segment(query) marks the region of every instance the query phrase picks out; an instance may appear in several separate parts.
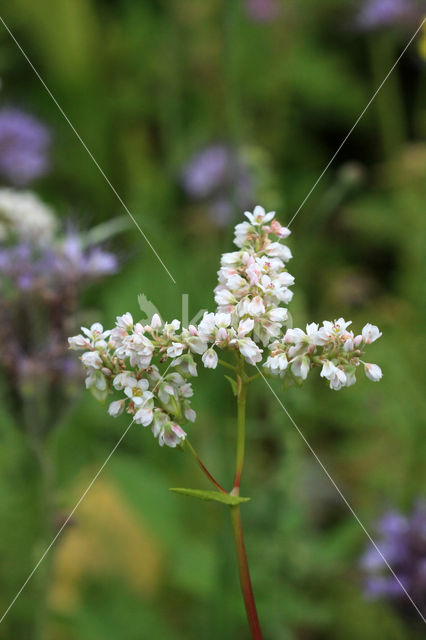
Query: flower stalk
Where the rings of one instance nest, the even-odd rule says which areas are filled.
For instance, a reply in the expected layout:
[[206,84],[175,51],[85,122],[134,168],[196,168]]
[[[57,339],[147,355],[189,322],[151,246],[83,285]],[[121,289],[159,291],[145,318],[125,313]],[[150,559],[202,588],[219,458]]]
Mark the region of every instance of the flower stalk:
[[[261,640],[262,636],[251,582],[249,569],[242,528],[240,505],[230,506],[231,519],[239,573],[240,583],[246,611],[248,622],[253,640]],[[240,356],[237,378],[237,426],[236,449],[236,460],[234,480],[234,484],[231,494],[239,496],[244,461],[245,445],[245,430],[247,390],[249,382],[245,372],[244,359]]]
[[262,634],[259,621],[252,587],[243,535],[240,509],[240,505],[230,506],[232,526],[236,551],[241,589],[244,601],[246,612],[251,634],[253,640],[262,640]]
[[213,476],[208,470],[189,441],[187,437],[185,441],[188,449],[194,458],[204,474],[211,483],[222,493],[227,494],[226,490],[219,484]]

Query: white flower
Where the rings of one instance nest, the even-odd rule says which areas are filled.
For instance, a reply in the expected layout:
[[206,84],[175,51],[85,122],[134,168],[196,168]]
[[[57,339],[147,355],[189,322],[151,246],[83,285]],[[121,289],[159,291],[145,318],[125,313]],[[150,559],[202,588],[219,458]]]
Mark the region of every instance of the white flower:
[[68,338],[69,348],[72,350],[79,350],[86,349],[90,347],[90,341],[86,338],[85,338],[80,334],[75,336],[71,337]]
[[366,375],[370,380],[375,381],[379,381],[382,377],[382,371],[380,367],[378,365],[370,363],[364,363],[364,368]]
[[271,277],[267,275],[263,275],[258,286],[266,295],[273,295],[280,302],[288,303],[293,298],[293,294],[287,287],[287,281],[291,285],[294,279],[290,274],[284,272],[277,276]]
[[244,214],[248,219],[253,226],[260,226],[265,224],[272,220],[275,216],[275,212],[266,213],[264,208],[258,205],[254,209],[253,213],[246,211]]
[[204,353],[207,348],[207,341],[202,338],[203,337],[197,336],[190,336],[186,341],[189,347],[192,352],[200,355]]
[[302,378],[304,380],[306,379],[310,369],[310,359],[306,356],[298,356],[292,361],[291,366],[291,370],[294,376]]
[[356,383],[356,380],[355,369],[352,370],[350,369],[346,370],[345,369],[346,381],[345,386],[347,387],[351,386]]
[[256,295],[248,305],[248,313],[253,317],[257,317],[264,314],[265,312],[265,306],[263,301],[261,297]]
[[184,349],[184,345],[180,343],[174,342],[172,342],[172,346],[168,347],[167,349],[167,353],[168,357],[173,358],[179,357],[183,353]]
[[194,422],[196,418],[196,412],[190,407],[186,407],[184,413],[186,419],[191,422]]
[[280,323],[284,322],[287,318],[288,316],[288,312],[286,308],[282,307],[274,307],[267,312],[267,314],[269,318],[272,322],[276,322]]
[[345,340],[344,343],[343,348],[345,352],[351,352],[353,351],[355,347],[354,342],[353,335],[348,334],[348,336]]
[[171,362],[171,366],[175,367],[179,367],[184,374],[184,375],[197,376],[197,366],[191,354],[188,354],[176,359]]
[[289,328],[286,332],[284,337],[284,341],[287,343],[295,343],[296,345],[301,342],[306,338],[306,336],[302,329],[298,328]]
[[104,402],[107,396],[108,392],[107,387],[107,383],[105,377],[100,370],[91,370],[89,374],[85,380],[85,386],[99,402]]
[[115,376],[113,381],[113,385],[116,390],[122,390],[127,386],[129,386],[129,382],[128,384],[129,379],[134,379],[131,372],[129,372],[125,371]]
[[143,405],[135,414],[134,419],[136,423],[144,426],[148,426],[152,423],[154,415],[153,408],[152,406],[147,406]]
[[198,332],[201,337],[206,341],[214,339],[214,337],[216,326],[216,315],[213,313],[208,313],[206,312],[198,326]]
[[240,251],[236,251],[234,252],[226,253],[222,254],[221,259],[221,265],[223,266],[232,267],[238,264],[241,260],[241,253]]
[[217,353],[213,350],[215,349],[210,348],[204,353],[202,357],[202,361],[205,367],[208,368],[215,369],[217,366],[218,362],[218,358]]
[[155,313],[152,318],[150,325],[153,330],[155,330],[160,329],[163,323],[159,315],[160,314]]
[[318,331],[319,325],[316,323],[311,323],[306,325],[306,334],[309,340],[308,339],[309,344],[314,344]]
[[228,328],[231,322],[231,314],[229,313],[223,313],[220,312],[215,314],[215,323],[216,327],[221,328]]
[[37,195],[29,191],[15,191],[11,189],[4,188],[0,190],[0,240],[6,239],[9,234],[16,235],[22,240],[39,244],[48,244],[52,239],[57,228],[57,220],[54,212],[39,199]]
[[188,398],[192,397],[194,392],[193,391],[191,383],[181,383],[178,390],[181,397]]
[[129,357],[130,363],[132,367],[147,368],[150,364],[154,351],[154,345],[144,334],[144,329],[138,322],[135,326],[133,333],[126,335],[120,342],[119,346],[116,346],[116,355],[121,358]]
[[234,295],[227,288],[222,285],[218,285],[215,289],[215,301],[220,307],[233,305],[236,303],[236,299]]
[[180,321],[176,319],[169,323],[165,323],[163,329],[163,336],[166,337],[172,338],[176,332],[180,329]]
[[288,361],[285,353],[280,353],[274,356],[269,356],[264,365],[266,367],[270,369],[272,374],[276,374],[282,372],[286,369],[288,365]]
[[243,278],[237,273],[231,275],[227,278],[226,285],[234,294],[239,292],[247,287],[247,280]]
[[273,257],[277,257],[281,259],[284,263],[289,261],[292,257],[291,249],[285,245],[279,242],[274,242],[269,244],[265,251],[268,256]]
[[247,240],[248,235],[252,229],[252,226],[247,222],[243,222],[236,225],[235,230],[235,234],[234,243],[236,246],[241,248]]
[[97,351],[91,351],[85,353],[81,356],[81,360],[86,367],[94,369],[100,369],[103,365],[102,359]]
[[170,384],[166,382],[165,382],[161,384],[160,385],[158,389],[158,396],[161,401],[165,406],[169,403],[170,399],[175,397],[175,389],[172,384]]
[[91,342],[91,345],[95,347],[98,341],[102,341],[111,334],[111,330],[104,331],[102,324],[97,322],[91,325],[90,329],[85,327],[81,327],[82,332],[88,337]]
[[133,320],[132,315],[128,312],[127,312],[121,316],[117,316],[116,321],[116,326],[120,328],[124,329],[127,331],[131,331],[133,328]]
[[152,393],[148,391],[149,384],[146,379],[142,379],[138,380],[130,376],[127,380],[127,385],[124,390],[125,394],[132,400],[135,406],[143,405],[143,402],[152,397]]
[[362,338],[365,343],[369,344],[373,342],[382,336],[382,334],[379,330],[377,326],[367,323],[362,330]]
[[254,322],[253,318],[247,318],[246,320],[242,321],[240,321],[238,328],[238,337],[241,338],[245,337],[246,335],[252,331],[254,326]]
[[330,388],[334,390],[338,390],[347,384],[345,372],[335,365],[329,360],[325,360],[321,371],[320,376],[328,379],[330,383]]
[[226,328],[222,327],[218,329],[216,336],[215,344],[221,344],[228,341],[229,336],[234,333],[234,330],[232,329],[228,331]]
[[270,226],[270,232],[272,233],[281,239],[287,238],[291,233],[291,232],[288,228],[281,225],[278,221],[274,219],[271,223]]
[[334,321],[334,323],[329,321],[324,321],[322,326],[319,330],[316,337],[315,343],[318,345],[323,345],[337,338],[339,338],[346,332],[346,328],[351,324],[351,321],[346,322],[343,318],[338,318],[340,319]]
[[123,411],[125,406],[125,400],[118,400],[113,402],[109,405],[108,412],[112,417],[116,417],[120,415]]
[[250,364],[254,365],[262,360],[262,350],[258,347],[254,341],[249,338],[244,338],[237,341],[238,346],[241,353]]
[[85,381],[85,386],[89,389],[94,387],[100,391],[106,391],[107,385],[105,377],[100,370],[92,370],[86,378]]
[[179,425],[175,423],[171,423],[170,427],[165,427],[160,433],[158,438],[160,446],[162,446],[165,444],[170,447],[174,448],[178,445],[185,440],[187,434]]

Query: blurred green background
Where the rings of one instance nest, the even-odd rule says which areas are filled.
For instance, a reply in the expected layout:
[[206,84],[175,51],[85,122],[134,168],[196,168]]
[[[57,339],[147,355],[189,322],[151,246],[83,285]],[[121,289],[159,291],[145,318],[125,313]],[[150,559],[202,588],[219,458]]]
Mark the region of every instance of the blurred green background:
[[[2,8],[2,16],[177,281],[173,283],[133,225],[111,243],[123,263],[122,271],[88,293],[84,301],[89,316],[110,328],[117,314],[129,311],[138,318],[138,294],[144,293],[166,318],[181,317],[181,294],[189,294],[190,317],[202,309],[214,309],[213,293],[220,254],[231,249],[233,225],[243,217],[232,184],[225,187],[231,207],[225,222],[215,220],[209,198],[191,199],[182,186],[182,170],[196,153],[214,143],[235,149],[250,166],[253,203],[276,210],[279,221],[288,223],[417,26],[401,21],[368,30],[357,28],[356,16],[361,3],[338,0],[277,1],[278,12],[268,21],[255,18],[243,0],[38,0],[17,0]],[[426,489],[422,383],[425,287],[424,208],[426,189],[426,123],[424,46],[420,36],[412,45],[291,226],[292,272],[296,277],[295,296],[290,308],[296,325],[344,316],[360,329],[366,321],[379,325],[384,337],[368,351],[385,372],[377,386],[360,377],[356,386],[336,394],[315,378],[279,396],[368,529],[389,504],[407,510]],[[221,505],[199,503],[169,494],[168,486],[207,487],[195,465],[180,452],[159,448],[149,433],[134,425],[51,553],[47,640],[231,639],[248,637],[233,553],[230,523]],[[258,380],[249,397],[248,451],[243,493],[254,498],[242,510],[254,588],[266,639],[404,639],[421,633],[385,602],[370,602],[363,596],[359,560],[368,540],[266,386]],[[0,24],[0,102],[26,108],[48,124],[54,133],[53,171],[34,188],[62,214],[90,227],[126,213],[3,26]],[[0,609],[4,611],[43,551],[30,546],[36,521],[31,477],[19,437],[5,411],[1,408],[0,487]],[[49,443],[55,464],[58,503],[67,515],[126,427],[126,415],[114,421],[84,390]],[[193,405],[199,415],[190,436],[207,465],[226,487],[232,482],[234,402],[223,373],[199,370]],[[37,573],[0,627],[0,638],[30,639],[26,620],[37,596]]]

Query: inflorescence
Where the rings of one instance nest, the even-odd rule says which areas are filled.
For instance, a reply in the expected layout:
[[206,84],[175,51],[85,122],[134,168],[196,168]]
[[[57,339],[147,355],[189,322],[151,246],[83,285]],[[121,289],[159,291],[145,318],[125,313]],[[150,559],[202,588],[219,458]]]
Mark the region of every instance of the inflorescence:
[[[100,323],[95,323],[90,329],[82,328],[82,334],[69,338],[70,349],[85,351],[80,358],[87,372],[86,386],[98,400],[105,401],[110,393],[118,390],[122,397],[109,405],[109,415],[118,416],[125,410],[134,417],[135,422],[151,428],[160,445],[175,447],[182,443],[186,436],[183,426],[196,417],[189,400],[193,394],[190,379],[197,375],[196,357],[200,356],[204,367],[215,369],[219,362],[218,351],[226,350],[234,352],[252,366],[262,366],[265,374],[280,376],[286,383],[303,382],[313,368],[320,368],[320,376],[326,378],[333,391],[354,384],[357,367],[362,364],[368,379],[378,381],[382,376],[380,366],[362,361],[364,347],[383,335],[376,326],[367,323],[358,336],[347,328],[351,323],[341,318],[335,322],[324,321],[322,327],[314,323],[306,325],[306,332],[297,328],[287,328],[288,313],[286,305],[292,300],[294,279],[285,266],[292,256],[291,251],[282,241],[291,233],[276,220],[274,211],[267,213],[258,205],[253,213],[245,212],[248,220],[236,225],[234,242],[239,250],[222,255],[219,282],[215,290],[216,312],[206,313],[198,325],[181,328],[178,319],[165,324],[156,313],[147,326],[134,321],[130,313],[119,316],[114,329],[105,331]],[[159,368],[161,364],[166,365],[162,374]]]

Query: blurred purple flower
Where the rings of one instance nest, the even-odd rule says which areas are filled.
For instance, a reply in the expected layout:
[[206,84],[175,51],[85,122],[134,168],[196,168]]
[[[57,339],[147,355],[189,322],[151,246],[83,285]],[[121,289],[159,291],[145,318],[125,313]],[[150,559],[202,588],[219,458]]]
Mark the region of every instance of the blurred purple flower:
[[184,190],[189,197],[195,200],[207,200],[209,216],[219,226],[226,226],[232,215],[234,208],[243,209],[248,207],[252,204],[253,196],[253,179],[249,167],[235,150],[225,145],[217,144],[205,148],[192,157],[183,170],[181,179]]
[[245,0],[246,11],[249,17],[254,21],[261,22],[265,22],[273,20],[277,16],[279,12],[279,8],[277,0]]
[[206,148],[200,152],[194,155],[187,165],[183,172],[182,180],[184,188],[188,195],[194,198],[203,198],[209,196],[214,191],[222,186],[226,179],[227,170],[231,160],[229,151],[225,146],[216,144]]
[[[356,21],[359,28],[366,30],[371,30],[396,24],[408,24],[420,18],[422,13],[420,3],[417,3],[412,0],[366,0],[360,10]],[[422,1],[424,11],[426,7]]]
[[116,273],[118,269],[118,262],[115,255],[98,247],[90,247],[86,249],[83,246],[80,235],[75,231],[68,231],[66,237],[56,250],[53,256],[53,262],[52,267],[55,272],[66,280],[75,279],[75,280],[86,279],[90,280]]
[[55,292],[60,293],[64,284],[71,284],[80,288],[99,278],[116,273],[118,269],[118,261],[115,255],[98,247],[92,247],[84,248],[80,237],[76,231],[69,231],[64,240],[54,247],[35,248],[25,242],[10,247],[0,248],[0,285],[2,275],[7,277],[20,290],[27,290],[35,286],[41,291],[50,296]]
[[[402,584],[422,611],[426,613],[426,501],[419,501],[410,516],[405,516],[394,510],[387,511],[379,521],[376,526],[378,535],[377,545],[386,560],[395,572]],[[405,606],[406,602],[406,595],[397,581],[389,572],[383,559],[374,546],[370,546],[363,555],[361,559],[361,566],[365,575],[365,592],[366,596],[373,599],[380,598],[389,598],[393,603]]]
[[49,170],[49,151],[51,140],[50,132],[43,124],[31,115],[14,108],[1,108],[0,113],[0,174],[13,184],[22,186],[43,175]]
[[[24,388],[25,393],[41,394],[47,406],[52,408],[47,421],[38,413],[38,421],[46,431],[51,429],[62,410],[57,398],[65,400],[72,392],[74,383],[80,379],[80,369],[68,354],[67,336],[71,327],[75,326],[78,321],[80,291],[99,279],[117,271],[119,266],[116,256],[96,245],[84,246],[84,236],[75,229],[69,229],[66,234],[43,245],[22,241],[16,244],[0,245],[0,358],[0,370],[6,373],[5,378],[10,399],[21,397]],[[25,425],[24,414],[25,402],[12,403],[11,408],[19,425]]]

